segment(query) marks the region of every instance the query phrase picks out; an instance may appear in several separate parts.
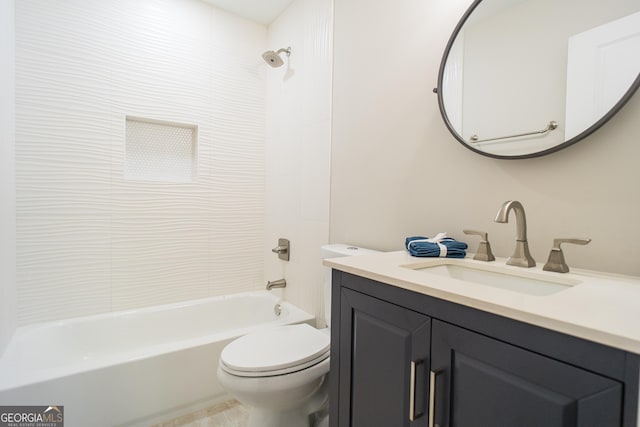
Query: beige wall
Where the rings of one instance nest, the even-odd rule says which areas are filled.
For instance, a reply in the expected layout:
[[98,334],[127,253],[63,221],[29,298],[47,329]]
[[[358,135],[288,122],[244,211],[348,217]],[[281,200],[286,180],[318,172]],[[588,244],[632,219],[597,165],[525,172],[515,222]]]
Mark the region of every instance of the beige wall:
[[636,96],[607,125],[585,140],[558,153],[535,159],[511,161],[482,157],[462,147],[447,131],[441,119],[433,89],[436,85],[440,59],[449,35],[470,1],[376,0],[335,0],[335,21],[331,201],[331,242],[341,241],[382,250],[400,250],[406,235],[433,235],[441,231],[466,241],[475,249],[477,241],[461,234],[464,227],[487,230],[496,256],[509,256],[515,241],[515,224],[496,224],[493,219],[502,202],[511,199],[521,200],[526,209],[531,250],[538,263],[544,264],[554,237],[588,237],[594,240],[585,248],[566,245],[565,254],[570,266],[629,274],[640,275],[640,210],[639,169],[640,96]]

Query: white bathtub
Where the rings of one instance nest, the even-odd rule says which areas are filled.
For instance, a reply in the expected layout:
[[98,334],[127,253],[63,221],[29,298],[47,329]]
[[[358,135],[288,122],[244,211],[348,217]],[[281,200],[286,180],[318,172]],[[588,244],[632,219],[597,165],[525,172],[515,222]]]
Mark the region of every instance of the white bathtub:
[[281,302],[282,311],[279,317],[273,311],[278,298],[265,291],[232,295],[46,323],[18,328],[0,361],[0,405],[64,405],[65,426],[144,426],[206,406],[222,399],[226,395],[216,379],[216,369],[221,349],[233,339],[248,332],[281,324],[312,322],[313,316],[286,302]]

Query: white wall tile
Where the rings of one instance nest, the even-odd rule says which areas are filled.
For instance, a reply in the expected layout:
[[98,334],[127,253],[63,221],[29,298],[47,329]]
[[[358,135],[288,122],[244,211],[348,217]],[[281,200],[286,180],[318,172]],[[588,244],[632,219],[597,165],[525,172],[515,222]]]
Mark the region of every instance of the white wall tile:
[[[175,1],[30,1],[18,6],[18,274],[19,322],[26,323],[255,289],[264,285],[263,280],[288,275],[290,300],[313,313],[317,310],[322,271],[318,247],[328,239],[329,126],[331,67],[331,1],[297,0],[269,30],[269,50],[291,45],[294,49],[289,68],[269,69],[258,56],[266,47],[266,29],[193,0]],[[124,179],[125,115],[198,124],[198,177],[191,183],[144,182]],[[294,252],[291,264],[282,264],[269,253],[278,236],[293,235]],[[267,89],[264,78],[269,77],[268,139],[265,145]]]
[[300,182],[303,189],[300,196],[300,214],[302,219],[328,223],[329,217],[329,210],[328,197],[330,190],[330,146],[327,142],[331,140],[330,124],[329,119],[309,124],[303,128],[300,143],[302,147],[299,163],[302,171]]
[[15,290],[16,272],[16,256],[15,252],[16,236],[16,225],[15,156],[15,38],[14,34],[15,26],[14,14],[15,8],[14,0],[6,0],[0,3],[0,62],[3,66],[0,72],[0,91],[3,95],[0,99],[0,162],[0,237],[0,293],[0,355],[1,357],[16,327],[16,294]]
[[[290,46],[293,52],[282,67],[267,69],[268,97],[266,174],[267,192],[267,203],[265,251],[265,281],[286,278],[288,284],[284,294],[289,301],[316,315],[320,315],[321,290],[324,276],[319,247],[328,242],[329,225],[330,123],[330,109],[332,1],[328,0],[295,0],[269,28],[269,50]],[[292,247],[290,262],[280,260],[269,250],[276,245],[279,237],[290,238]]]
[[[259,56],[266,46],[267,29],[194,0],[169,1],[163,0],[35,0],[17,3],[17,233],[18,317],[21,324],[249,290],[262,285],[265,199],[264,158],[266,87],[264,64]],[[191,183],[128,181],[124,176],[125,146],[125,119],[126,115],[198,125],[198,177]]]

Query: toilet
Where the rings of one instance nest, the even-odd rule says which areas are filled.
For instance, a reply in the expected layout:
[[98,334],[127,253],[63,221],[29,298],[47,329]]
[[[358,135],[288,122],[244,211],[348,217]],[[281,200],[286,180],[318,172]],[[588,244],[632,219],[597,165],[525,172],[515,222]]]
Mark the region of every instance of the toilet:
[[[328,427],[328,391],[327,387],[329,367],[330,328],[317,329],[307,324],[296,324],[276,327],[245,335],[228,344],[222,351],[217,371],[218,379],[225,389],[239,401],[250,407],[248,427]],[[328,258],[377,253],[376,251],[343,244],[322,245],[322,259]],[[331,271],[327,269],[324,284],[325,316],[330,327],[330,303]]]

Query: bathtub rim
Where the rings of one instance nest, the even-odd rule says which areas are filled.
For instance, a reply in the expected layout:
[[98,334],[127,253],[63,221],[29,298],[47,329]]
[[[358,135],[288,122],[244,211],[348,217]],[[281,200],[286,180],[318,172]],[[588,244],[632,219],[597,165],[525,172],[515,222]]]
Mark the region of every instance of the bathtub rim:
[[[265,290],[257,290],[202,298],[146,307],[97,314],[25,325],[17,328],[0,360],[0,392],[9,392],[13,389],[32,385],[94,370],[106,368],[120,364],[139,361],[216,342],[234,339],[247,333],[259,330],[288,324],[305,323],[313,324],[315,316]],[[214,333],[165,343],[147,346],[140,350],[120,352],[74,362],[67,365],[51,367],[38,367],[34,371],[26,371],[29,367],[21,367],[17,374],[3,375],[12,369],[11,358],[21,336],[41,329],[61,327],[89,321],[99,321],[119,317],[167,311],[231,299],[238,299],[244,297],[258,297],[271,299],[274,305],[280,303],[286,316],[273,321],[228,329]],[[25,372],[30,372],[22,377]],[[217,360],[211,362],[217,364]]]

